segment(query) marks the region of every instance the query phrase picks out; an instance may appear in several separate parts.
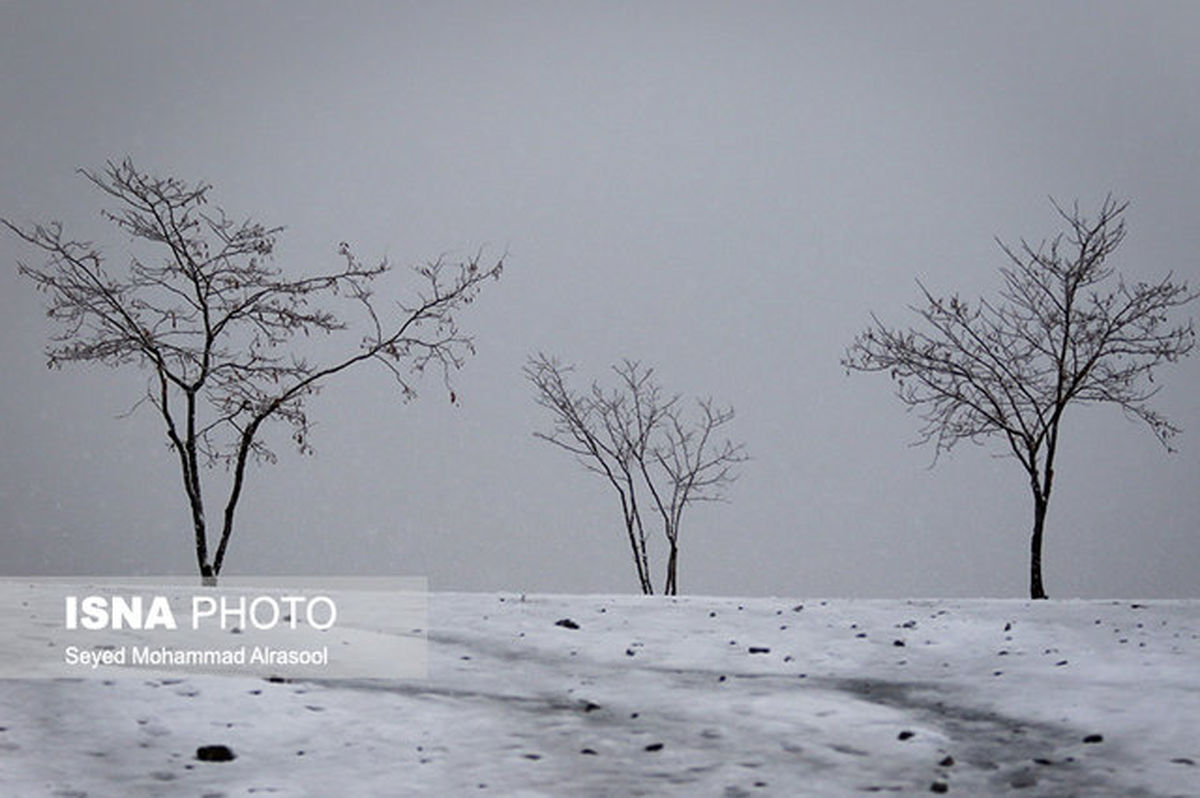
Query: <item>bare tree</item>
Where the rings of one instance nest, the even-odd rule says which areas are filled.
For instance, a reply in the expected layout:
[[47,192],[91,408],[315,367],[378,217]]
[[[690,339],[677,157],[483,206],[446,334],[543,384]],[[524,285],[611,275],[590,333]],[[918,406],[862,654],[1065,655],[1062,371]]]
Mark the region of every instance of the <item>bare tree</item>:
[[[410,300],[385,309],[373,298],[374,281],[393,269],[390,264],[362,265],[345,242],[338,247],[342,269],[316,276],[291,280],[270,264],[281,228],[233,219],[207,203],[210,186],[148,175],[127,159],[96,171],[79,170],[113,204],[103,215],[131,238],[133,249],[127,267],[111,273],[100,250],[87,241],[66,239],[60,223],[21,225],[3,219],[0,223],[47,257],[42,267],[19,262],[19,270],[48,295],[48,316],[60,325],[48,350],[50,368],[74,361],[94,361],[113,367],[135,364],[150,371],[146,392],[138,403],[153,406],[165,427],[169,445],[177,457],[190,510],[198,568],[204,581],[214,583],[224,563],[249,460],[274,463],[276,456],[262,434],[268,422],[286,422],[299,452],[311,453],[306,401],[330,378],[361,363],[374,362],[390,373],[405,401],[415,396],[411,378],[431,368],[439,373],[452,399],[448,376],[474,351],[472,339],[457,328],[456,313],[474,300],[484,279],[500,277],[502,261],[484,268],[478,256],[460,263],[441,259],[415,268],[421,286]],[[321,302],[338,297],[358,308],[362,331],[358,346],[325,364],[311,363],[296,352],[296,337],[348,329],[345,321]],[[215,553],[211,555],[202,468],[221,464],[231,473]]]
[[1034,520],[1031,540],[1030,595],[1037,600],[1046,597],[1042,576],[1042,545],[1062,418],[1067,406],[1106,403],[1120,407],[1128,417],[1145,423],[1167,450],[1179,429],[1151,407],[1155,370],[1188,355],[1196,342],[1192,322],[1172,323],[1168,315],[1197,296],[1169,274],[1160,281],[1127,283],[1108,262],[1127,234],[1123,217],[1128,204],[1109,197],[1092,220],[1082,215],[1077,204],[1069,210],[1053,203],[1066,228],[1035,247],[1024,240],[1016,247],[999,242],[1009,264],[1000,270],[1004,281],[998,301],[965,302],[957,297],[936,298],[920,283],[924,304],[912,308],[925,323],[918,329],[892,329],[872,314],[873,324],[852,343],[842,363],[850,370],[886,372],[895,381],[899,398],[923,418],[919,443],[934,443],[935,456],[964,440],[979,443],[998,436],[1026,472],[1033,498]]
[[727,439],[718,443],[718,431],[734,418],[733,408],[717,408],[710,399],[697,400],[697,415],[688,417],[677,394],[667,396],[654,378],[654,371],[628,359],[613,368],[619,384],[609,390],[594,381],[587,393],[577,393],[566,384],[566,377],[574,368],[542,353],[530,359],[524,372],[536,389],[536,402],[553,413],[552,431],[534,435],[574,454],[585,468],[604,477],[617,493],[640,587],[645,595],[654,592],[643,510],[647,505],[659,518],[668,551],[662,593],[674,595],[678,592],[679,537],[683,511],[691,503],[724,499],[728,486],[736,479],[736,466],[747,459],[742,446]]

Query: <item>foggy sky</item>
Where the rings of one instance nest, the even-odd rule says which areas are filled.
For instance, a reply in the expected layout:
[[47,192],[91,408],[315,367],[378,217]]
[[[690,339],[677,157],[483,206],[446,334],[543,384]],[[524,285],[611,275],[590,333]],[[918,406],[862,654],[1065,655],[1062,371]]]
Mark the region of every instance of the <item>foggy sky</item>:
[[[909,322],[919,279],[937,293],[976,296],[997,290],[1002,256],[993,238],[1037,240],[1058,230],[1048,196],[1094,210],[1108,192],[1130,199],[1129,234],[1114,263],[1129,279],[1200,279],[1200,5],[1103,3],[218,3],[197,4],[0,2],[0,215],[22,221],[61,219],[75,237],[96,240],[119,265],[123,242],[99,216],[102,200],[73,171],[129,155],[145,170],[213,184],[212,199],[234,215],[287,226],[275,263],[296,275],[338,268],[337,241],[348,240],[366,261],[387,257],[402,266],[445,254],[508,253],[506,272],[461,317],[479,352],[456,378],[457,408],[434,379],[406,406],[383,371],[365,368],[330,383],[312,405],[316,454],[251,471],[225,572],[426,575],[433,590],[636,591],[615,495],[561,452],[531,437],[548,423],[519,372],[528,354],[544,349],[596,377],[624,356],[655,366],[667,388],[735,405],[734,433],[752,457],[726,504],[694,506],[684,517],[680,580],[683,593],[868,596],[1026,596],[1031,499],[1020,466],[993,447],[962,446],[931,468],[932,451],[910,446],[918,429],[881,375],[846,375],[838,360],[873,311],[892,324]],[[151,412],[118,419],[140,395],[145,375],[91,365],[46,370],[44,298],[16,276],[16,259],[36,256],[9,236],[0,237],[0,574],[191,574],[195,563],[178,467]],[[1073,408],[1066,417],[1046,540],[1045,577],[1051,597],[1196,597],[1200,571],[1200,358],[1163,371],[1157,406],[1185,430],[1173,455],[1113,408]]]

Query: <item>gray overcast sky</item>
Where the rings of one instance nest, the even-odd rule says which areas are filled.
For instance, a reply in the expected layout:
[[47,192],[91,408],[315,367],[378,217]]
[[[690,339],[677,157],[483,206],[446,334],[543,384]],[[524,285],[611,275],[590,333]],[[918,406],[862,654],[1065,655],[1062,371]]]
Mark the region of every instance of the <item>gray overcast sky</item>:
[[[337,268],[336,242],[405,264],[446,253],[509,252],[507,271],[462,318],[480,349],[456,383],[462,406],[452,408],[435,380],[411,406],[400,404],[385,373],[365,369],[329,386],[313,405],[316,454],[252,472],[226,573],[392,573],[427,575],[434,590],[635,591],[615,497],[596,479],[530,434],[545,422],[519,372],[527,355],[542,348],[596,375],[625,355],[656,365],[668,387],[736,405],[735,431],[752,456],[726,505],[696,507],[685,517],[681,589],[696,593],[867,596],[1025,596],[1031,501],[1018,464],[966,445],[930,469],[931,451],[909,447],[917,432],[883,376],[845,375],[838,360],[871,311],[902,323],[921,279],[938,293],[991,293],[1002,261],[992,237],[1037,239],[1057,229],[1048,196],[1094,209],[1109,191],[1133,201],[1117,266],[1133,280],[1175,275],[1200,284],[1200,3],[281,3],[1,3],[0,15],[0,214],[22,221],[56,218],[121,261],[120,242],[99,218],[100,200],[72,171],[130,154],[142,168],[214,184],[214,199],[234,214],[289,226],[276,262],[294,274]],[[16,276],[15,260],[30,253],[0,236],[0,573],[188,573],[194,568],[185,504],[160,426],[149,412],[118,420],[142,388],[141,374],[90,367],[45,370],[43,298]],[[1068,416],[1046,546],[1046,581],[1051,596],[1196,596],[1200,568],[1200,358],[1164,372],[1158,406],[1186,429],[1173,456],[1114,409],[1085,409]]]

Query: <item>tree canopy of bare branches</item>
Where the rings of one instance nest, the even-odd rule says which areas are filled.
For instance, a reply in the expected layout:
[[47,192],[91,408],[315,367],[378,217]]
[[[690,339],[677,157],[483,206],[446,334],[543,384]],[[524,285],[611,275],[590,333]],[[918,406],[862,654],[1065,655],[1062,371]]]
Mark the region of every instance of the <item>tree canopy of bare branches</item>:
[[710,398],[697,400],[694,413],[688,414],[679,394],[667,395],[655,380],[653,370],[629,359],[612,368],[618,378],[617,385],[607,389],[595,381],[586,392],[577,392],[566,383],[573,368],[543,353],[529,359],[524,373],[534,387],[536,402],[550,411],[554,420],[550,432],[536,432],[535,436],[575,455],[584,468],[603,477],[619,495],[623,520],[641,591],[648,595],[655,593],[643,511],[656,514],[668,549],[662,593],[677,594],[680,529],[684,509],[692,503],[723,500],[740,464],[746,460],[743,446],[726,439],[719,441],[720,431],[734,418],[733,408],[718,408]]
[[[147,390],[139,402],[155,408],[178,461],[190,509],[198,567],[203,578],[213,582],[223,567],[248,460],[273,462],[276,456],[261,433],[269,422],[284,422],[300,452],[311,452],[306,402],[327,380],[359,364],[373,362],[388,371],[406,401],[415,395],[412,378],[432,368],[449,388],[449,377],[474,351],[472,339],[458,328],[456,314],[475,299],[484,280],[501,276],[502,260],[485,267],[478,256],[458,263],[442,259],[414,268],[420,285],[409,300],[384,306],[374,298],[375,282],[393,269],[387,261],[365,266],[344,242],[336,250],[342,266],[323,275],[289,278],[271,262],[281,228],[235,219],[209,204],[210,186],[149,175],[127,159],[81,175],[105,196],[109,206],[103,215],[133,242],[128,263],[114,268],[91,242],[67,238],[60,223],[22,225],[3,219],[0,224],[44,254],[42,266],[19,263],[19,271],[48,296],[48,315],[58,326],[47,352],[51,368],[78,361],[117,366],[136,365],[149,371]],[[325,363],[313,363],[298,353],[296,337],[347,330],[350,325],[328,305],[338,298],[356,308],[362,335],[341,357]],[[209,527],[201,470],[219,464],[232,473],[214,554],[210,555]]]
[[1052,203],[1065,226],[1057,235],[1034,246],[1023,239],[1016,247],[998,241],[1007,261],[998,300],[964,301],[957,296],[938,298],[919,283],[924,303],[912,308],[924,324],[912,329],[891,328],[872,315],[873,324],[855,339],[842,362],[848,370],[889,373],[902,402],[919,413],[923,422],[919,442],[933,444],[938,454],[967,439],[977,443],[997,437],[1026,472],[1034,502],[1034,521],[1031,542],[1030,593],[1033,598],[1046,598],[1042,575],[1042,543],[1063,414],[1068,406],[1104,403],[1116,405],[1130,418],[1144,423],[1168,451],[1179,429],[1151,406],[1157,370],[1190,354],[1196,341],[1192,321],[1172,321],[1171,315],[1198,295],[1169,274],[1157,282],[1126,282],[1109,262],[1126,235],[1124,216],[1128,203],[1106,198],[1094,219],[1082,215],[1077,203],[1069,209]]

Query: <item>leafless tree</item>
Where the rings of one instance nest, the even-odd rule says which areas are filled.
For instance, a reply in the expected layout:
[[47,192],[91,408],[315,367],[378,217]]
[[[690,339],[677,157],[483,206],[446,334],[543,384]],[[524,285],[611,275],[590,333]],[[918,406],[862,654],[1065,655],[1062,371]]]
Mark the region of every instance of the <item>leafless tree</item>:
[[966,439],[977,443],[998,436],[1026,472],[1033,498],[1034,520],[1031,540],[1030,595],[1037,600],[1046,597],[1042,576],[1042,543],[1062,419],[1067,406],[1103,403],[1117,405],[1130,418],[1145,423],[1167,450],[1179,429],[1149,405],[1156,392],[1155,371],[1188,355],[1196,342],[1192,322],[1171,322],[1170,314],[1197,296],[1169,274],[1160,281],[1127,283],[1108,262],[1124,239],[1126,203],[1109,196],[1093,220],[1082,215],[1077,204],[1068,209],[1052,204],[1066,226],[1055,236],[1035,246],[1023,240],[1017,247],[998,242],[1007,259],[999,300],[969,303],[956,296],[936,298],[920,283],[924,304],[912,308],[925,323],[919,328],[894,330],[872,315],[873,324],[855,339],[842,363],[850,370],[886,372],[895,381],[899,398],[924,419],[918,443],[933,443],[937,454]]
[[[23,225],[0,219],[4,226],[45,255],[43,266],[19,263],[19,270],[48,296],[48,316],[60,326],[47,351],[51,368],[73,361],[93,361],[114,367],[135,364],[150,371],[147,388],[140,402],[156,409],[178,461],[190,510],[197,562],[202,579],[214,584],[225,560],[248,461],[275,462],[276,456],[262,434],[268,422],[285,422],[300,452],[311,453],[306,402],[330,378],[362,363],[375,362],[392,375],[405,401],[415,396],[411,378],[431,368],[439,373],[453,402],[449,376],[474,351],[472,339],[457,327],[456,314],[475,299],[484,279],[500,277],[502,262],[485,267],[478,256],[459,263],[442,259],[414,268],[421,285],[410,300],[383,307],[373,296],[374,281],[393,270],[388,262],[364,266],[344,242],[337,249],[344,266],[328,274],[292,279],[270,263],[281,228],[235,220],[208,204],[209,185],[147,175],[127,159],[96,171],[79,171],[111,204],[103,215],[132,240],[129,264],[111,272],[102,253],[91,242],[66,238],[59,223]],[[359,343],[328,363],[312,363],[296,351],[296,336],[345,330],[349,324],[326,305],[336,297],[357,307],[362,331]],[[212,558],[201,469],[220,464],[231,474],[215,551]]]
[[667,547],[663,594],[678,593],[679,538],[683,511],[690,503],[721,500],[736,477],[737,465],[745,461],[744,447],[727,439],[718,443],[719,430],[734,418],[733,408],[717,408],[710,398],[696,401],[696,413],[689,417],[678,395],[666,395],[654,378],[654,371],[628,359],[613,368],[619,383],[609,390],[594,381],[586,393],[575,392],[565,382],[573,368],[541,353],[529,360],[524,372],[536,390],[536,402],[553,413],[552,431],[534,435],[574,454],[585,468],[604,477],[617,493],[640,587],[644,594],[654,594],[643,507],[658,516]]

